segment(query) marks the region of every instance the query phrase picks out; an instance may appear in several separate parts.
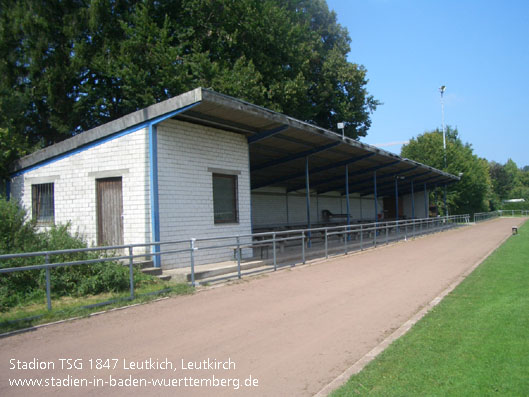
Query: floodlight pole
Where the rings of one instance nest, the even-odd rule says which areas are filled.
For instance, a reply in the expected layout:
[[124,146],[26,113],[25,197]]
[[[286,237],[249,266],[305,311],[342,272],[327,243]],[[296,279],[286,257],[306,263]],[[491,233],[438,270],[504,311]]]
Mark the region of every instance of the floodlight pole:
[[444,159],[444,163],[445,169],[447,165],[446,150],[446,135],[445,131],[444,112],[444,100],[443,95],[446,89],[446,86],[442,85],[439,89],[441,96],[442,117],[442,125],[443,139]]

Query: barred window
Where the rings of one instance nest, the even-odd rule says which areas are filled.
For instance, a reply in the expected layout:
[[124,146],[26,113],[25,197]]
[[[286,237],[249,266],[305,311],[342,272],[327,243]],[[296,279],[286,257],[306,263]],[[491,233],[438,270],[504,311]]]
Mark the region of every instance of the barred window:
[[214,223],[237,223],[238,221],[237,184],[237,175],[231,175],[219,174],[213,173],[213,192],[214,214]]
[[43,184],[36,184],[32,185],[32,218],[40,225],[50,225],[54,224],[54,183],[47,183]]

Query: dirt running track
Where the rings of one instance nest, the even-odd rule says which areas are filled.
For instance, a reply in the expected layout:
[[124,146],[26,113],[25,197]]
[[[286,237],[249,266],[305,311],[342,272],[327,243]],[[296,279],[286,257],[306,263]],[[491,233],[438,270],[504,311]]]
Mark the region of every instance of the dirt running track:
[[[509,235],[513,225],[522,223],[522,219],[498,219],[492,221],[396,244],[362,253],[283,271],[234,284],[204,291],[191,296],[178,297],[97,316],[50,326],[33,331],[0,339],[0,396],[50,395],[57,396],[82,395],[136,395],[311,396],[318,391],[375,346]],[[239,389],[229,386],[186,386],[183,379],[179,386],[157,387],[151,385],[112,387],[110,382],[147,382],[154,378],[176,382],[181,378],[218,380],[240,379]],[[86,378],[86,386],[52,387],[9,387],[9,378],[41,378],[50,382]],[[45,364],[50,360],[55,368],[45,370],[11,369],[10,359]],[[189,369],[187,362],[208,360],[229,361],[225,369]],[[173,365],[173,369],[132,369],[150,358],[164,365],[166,358]],[[61,369],[61,359],[81,359],[82,369]],[[94,367],[108,357],[111,369],[90,369],[90,358]],[[243,386],[251,374],[253,384],[257,378],[258,386]],[[97,381],[106,382],[103,386],[93,386]]]

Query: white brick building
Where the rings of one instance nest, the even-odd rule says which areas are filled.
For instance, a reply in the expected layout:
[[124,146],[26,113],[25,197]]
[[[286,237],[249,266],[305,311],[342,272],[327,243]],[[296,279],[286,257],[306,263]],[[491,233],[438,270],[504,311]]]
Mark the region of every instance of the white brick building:
[[[428,216],[428,188],[456,181],[456,177],[288,117],[208,90],[198,89],[138,111],[25,157],[14,164],[8,188],[12,199],[18,200],[43,227],[68,222],[92,244],[109,245],[177,241],[186,240],[172,249],[187,248],[188,239],[250,234],[256,230],[278,226],[294,226],[305,227],[346,221],[346,214],[351,222],[399,217],[419,218]],[[198,255],[198,263],[232,258],[234,252],[227,249],[224,254]],[[176,254],[163,256],[163,267],[180,266],[184,259]],[[399,207],[395,206],[396,187],[399,197]],[[307,209],[307,182],[310,204]],[[347,197],[350,205],[347,215]]]

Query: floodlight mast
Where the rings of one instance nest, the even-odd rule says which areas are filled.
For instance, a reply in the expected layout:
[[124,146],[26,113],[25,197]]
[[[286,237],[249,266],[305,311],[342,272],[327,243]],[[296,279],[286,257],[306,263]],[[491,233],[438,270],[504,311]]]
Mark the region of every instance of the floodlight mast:
[[446,135],[445,131],[444,112],[444,104],[443,95],[446,89],[446,85],[442,85],[439,89],[441,96],[442,117],[442,123],[443,141],[444,159],[444,163],[445,169],[447,165],[446,152]]

